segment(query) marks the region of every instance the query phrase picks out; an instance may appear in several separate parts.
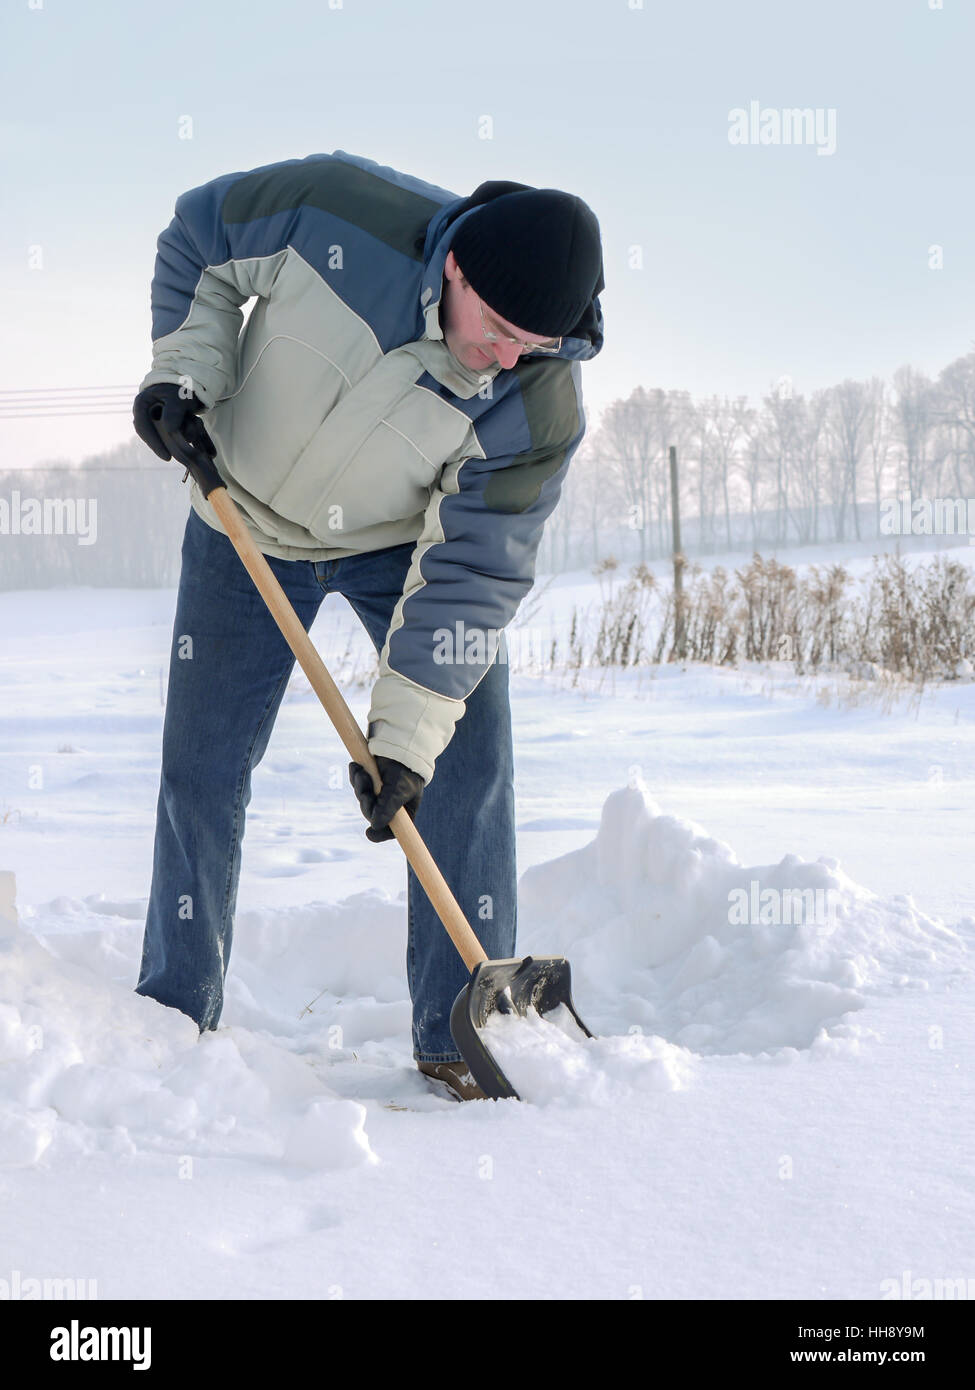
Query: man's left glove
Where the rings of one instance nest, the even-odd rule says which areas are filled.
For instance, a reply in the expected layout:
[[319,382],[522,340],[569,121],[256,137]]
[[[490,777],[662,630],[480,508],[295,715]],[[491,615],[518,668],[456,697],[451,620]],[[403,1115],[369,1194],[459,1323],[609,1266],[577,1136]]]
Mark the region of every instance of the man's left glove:
[[395,760],[378,754],[376,761],[382,780],[382,785],[378,798],[373,789],[372,778],[363,766],[354,762],[349,765],[350,780],[358,798],[363,814],[370,824],[365,833],[369,840],[376,843],[394,838],[389,822],[400,807],[404,807],[413,819],[422,797],[425,781],[419,774]]

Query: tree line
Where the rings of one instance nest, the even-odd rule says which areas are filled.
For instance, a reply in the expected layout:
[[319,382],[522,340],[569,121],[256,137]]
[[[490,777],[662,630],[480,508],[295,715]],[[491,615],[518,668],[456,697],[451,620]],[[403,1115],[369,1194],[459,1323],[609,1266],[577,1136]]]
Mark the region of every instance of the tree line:
[[609,553],[643,563],[670,553],[670,481],[667,450],[674,444],[680,461],[680,499],[686,553],[697,555],[877,537],[883,506],[907,491],[914,498],[975,498],[975,350],[951,363],[934,380],[909,365],[896,370],[891,383],[876,377],[866,381],[849,380],[802,396],[785,377],[755,406],[744,396],[694,399],[686,391],[639,388],[606,408],[574,458],[558,508],[548,523],[538,567],[550,573],[598,562]]
[[75,586],[120,587],[165,587],[178,583],[181,541],[189,506],[189,486],[180,487],[182,472],[177,464],[161,462],[137,437],[108,452],[89,456],[80,465],[58,463],[26,469],[6,469],[0,476],[0,590]]

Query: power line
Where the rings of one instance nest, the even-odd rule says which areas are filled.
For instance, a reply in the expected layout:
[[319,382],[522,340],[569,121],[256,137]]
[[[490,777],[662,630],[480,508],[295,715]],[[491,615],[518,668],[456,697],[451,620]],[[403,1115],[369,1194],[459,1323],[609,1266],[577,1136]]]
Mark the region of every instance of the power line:
[[122,473],[135,473],[144,474],[156,472],[173,472],[183,468],[182,464],[173,462],[168,464],[156,465],[100,465],[88,466],[83,463],[77,465],[43,464],[17,468],[0,469],[0,477],[9,474],[16,474],[20,479],[28,478],[35,474],[45,476],[51,473],[68,473],[78,477],[99,473],[111,475]]
[[83,416],[124,415],[131,415],[131,405],[119,406],[114,408],[74,410],[59,410],[16,412],[0,410],[0,419],[31,419],[54,418],[78,418]]
[[97,393],[116,392],[131,392],[135,394],[138,388],[125,383],[108,385],[31,388],[13,388],[6,390],[0,390],[0,399],[13,396],[59,395],[71,392],[93,392]]
[[102,386],[75,386],[59,388],[23,388],[0,390],[0,419],[72,418],[87,415],[118,415],[130,413],[138,387],[121,384]]

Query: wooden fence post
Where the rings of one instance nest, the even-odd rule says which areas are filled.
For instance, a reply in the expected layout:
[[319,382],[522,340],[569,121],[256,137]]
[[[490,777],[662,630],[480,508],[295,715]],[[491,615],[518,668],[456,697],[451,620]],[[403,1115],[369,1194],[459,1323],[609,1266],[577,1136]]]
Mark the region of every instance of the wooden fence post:
[[682,551],[679,496],[677,451],[675,446],[670,446],[669,453],[671,492],[673,562],[674,570],[674,640],[670,660],[683,660],[685,655],[685,605],[683,589],[683,569],[686,562]]

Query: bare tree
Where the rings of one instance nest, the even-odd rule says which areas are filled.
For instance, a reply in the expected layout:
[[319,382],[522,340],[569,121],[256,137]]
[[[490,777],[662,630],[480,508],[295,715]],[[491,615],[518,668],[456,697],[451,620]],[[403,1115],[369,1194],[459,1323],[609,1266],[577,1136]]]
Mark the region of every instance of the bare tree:
[[852,508],[855,536],[860,539],[859,513],[857,508],[859,484],[859,466],[865,447],[869,427],[870,405],[869,391],[864,383],[849,379],[830,389],[829,422],[830,431],[837,453],[837,467],[834,475],[837,485],[833,498],[836,520],[836,537],[840,540],[845,538],[846,517],[847,507]]
[[733,404],[727,397],[720,399],[715,395],[705,402],[699,410],[699,427],[703,436],[708,439],[714,464],[714,485],[720,488],[724,518],[725,544],[729,550],[734,545],[731,521],[731,490],[735,472],[738,466],[738,451],[747,440],[742,429],[741,413],[748,408],[746,398],[740,396]]
[[664,394],[637,387],[626,400],[616,400],[603,412],[599,433],[598,452],[611,471],[618,484],[626,512],[625,520],[638,533],[641,563],[648,559],[648,538],[654,507],[653,469],[655,448],[654,408],[652,397]]
[[762,487],[764,476],[763,436],[762,424],[757,410],[740,397],[734,404],[735,419],[739,427],[741,446],[741,466],[748,492],[749,518],[752,548],[760,545],[760,511]]
[[775,542],[780,545],[787,542],[790,516],[789,487],[798,451],[797,430],[800,408],[791,390],[776,389],[763,399],[765,434],[769,450],[769,461],[774,470],[775,520]]
[[892,442],[893,414],[886,383],[880,378],[872,378],[867,387],[869,410],[866,428],[867,447],[874,486],[878,528],[884,482],[889,468]]
[[814,392],[810,400],[798,397],[795,427],[795,460],[796,464],[795,489],[802,504],[798,511],[797,520],[800,542],[807,543],[818,541],[822,498],[823,455],[829,399],[826,389]]
[[895,416],[899,437],[903,450],[903,461],[906,473],[905,481],[907,489],[913,497],[923,494],[927,482],[929,441],[935,425],[933,410],[933,388],[930,379],[923,373],[909,366],[902,366],[895,371],[893,381],[895,393]]
[[959,496],[963,496],[975,490],[975,350],[950,364],[940,374],[938,380],[939,405],[942,418],[950,432],[955,487]]

